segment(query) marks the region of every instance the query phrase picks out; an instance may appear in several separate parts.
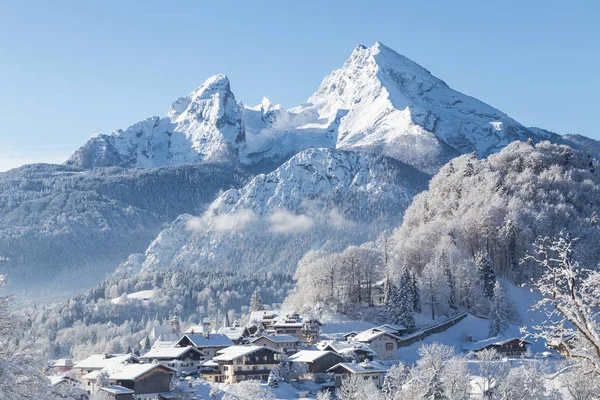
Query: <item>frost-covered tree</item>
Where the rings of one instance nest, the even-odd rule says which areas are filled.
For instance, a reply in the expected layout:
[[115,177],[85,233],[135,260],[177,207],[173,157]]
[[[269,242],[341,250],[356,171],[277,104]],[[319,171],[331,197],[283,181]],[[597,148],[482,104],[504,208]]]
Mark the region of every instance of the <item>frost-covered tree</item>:
[[441,400],[446,398],[444,384],[444,376],[450,361],[454,359],[456,355],[452,347],[437,343],[429,345],[422,345],[419,349],[419,358],[416,365],[411,372],[414,382],[418,386],[423,398],[435,400]]
[[270,400],[274,400],[275,398],[269,387],[262,386],[259,381],[252,380],[248,380],[226,386],[228,387],[225,390],[226,392],[221,400],[254,400],[259,399]]
[[253,293],[250,302],[250,310],[253,311],[259,311],[264,310],[263,300],[262,299],[258,290],[257,288]]
[[476,382],[479,389],[485,400],[486,399],[492,399],[492,390],[498,383],[503,373],[503,364],[496,350],[492,349],[487,349],[478,352],[476,356],[477,360],[478,372],[479,378]]
[[448,283],[443,270],[437,262],[434,262],[427,264],[421,275],[420,280],[421,297],[425,305],[430,309],[432,321],[436,319],[436,315],[445,314],[448,310],[448,306],[449,290]]
[[489,337],[497,336],[504,332],[509,327],[510,323],[518,322],[519,318],[517,308],[516,306],[504,288],[499,281],[496,281],[494,288],[493,296],[490,302],[489,325]]
[[270,387],[278,387],[278,386],[280,379],[278,371],[272,369],[268,377],[268,382],[267,382]]
[[[35,399],[52,399],[50,383],[41,373],[41,364],[39,360],[39,346],[35,345],[33,338],[29,336],[29,333],[24,331],[25,326],[19,318],[10,311],[12,301],[11,297],[0,296],[0,398],[8,400]],[[0,289],[4,284],[4,276],[0,276]]]
[[471,388],[470,383],[471,377],[466,359],[462,357],[453,357],[446,362],[441,375],[443,393],[446,399],[459,400],[464,400],[468,399]]
[[496,282],[494,267],[490,258],[488,254],[484,252],[479,252],[475,257],[475,265],[478,272],[481,283],[483,287],[484,294],[489,298],[492,298],[494,294],[494,286]]
[[420,313],[422,311],[421,304],[420,294],[419,290],[418,283],[416,276],[416,273],[413,271],[411,274],[412,287],[413,303],[413,309],[416,313]]
[[582,267],[576,259],[574,248],[577,239],[563,233],[552,240],[548,238],[539,239],[536,246],[536,254],[532,256],[541,266],[541,277],[532,286],[543,296],[534,306],[534,310],[542,310],[547,318],[544,323],[534,327],[534,336],[561,347],[569,358],[578,363],[585,373],[600,380],[600,322],[598,316],[600,305],[600,274],[599,270]]
[[339,400],[383,400],[383,396],[380,391],[371,380],[364,380],[362,376],[351,374],[343,379],[341,385],[336,391],[336,395]]
[[405,269],[400,279],[399,286],[394,297],[394,302],[397,308],[396,321],[402,324],[410,331],[414,330],[416,326],[414,315],[413,304],[412,281],[410,271]]
[[545,379],[547,375],[534,364],[532,365],[515,367],[510,369],[494,391],[494,399],[503,400],[528,400],[533,399],[546,400],[558,400],[563,398],[559,394],[552,390],[547,389]]
[[401,389],[404,382],[406,381],[408,372],[406,367],[404,363],[400,363],[394,365],[389,369],[384,378],[383,384],[381,390],[385,400],[394,400],[397,394]]
[[589,374],[587,374],[580,368],[573,368],[570,370],[562,374],[558,377],[562,387],[566,389],[573,400],[595,400],[600,398],[600,380],[591,378]]
[[332,397],[330,392],[328,391],[321,391],[317,394],[316,399],[319,400],[332,400]]

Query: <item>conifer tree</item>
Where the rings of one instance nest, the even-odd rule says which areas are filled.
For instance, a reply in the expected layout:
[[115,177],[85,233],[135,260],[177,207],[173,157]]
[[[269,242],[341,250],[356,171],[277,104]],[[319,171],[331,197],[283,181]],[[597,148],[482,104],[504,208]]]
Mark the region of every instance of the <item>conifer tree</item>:
[[413,271],[411,275],[412,285],[413,308],[413,309],[416,313],[420,313],[422,309],[421,308],[421,303],[418,284],[415,272]]
[[405,269],[401,277],[399,290],[397,292],[397,296],[398,320],[410,331],[414,330],[416,325],[415,323],[413,306],[412,283],[411,275],[407,268]]
[[253,311],[260,311],[264,310],[263,300],[262,299],[257,288],[252,295],[250,303],[250,310]]
[[492,298],[494,294],[494,286],[496,282],[494,267],[487,253],[480,252],[476,255],[475,260],[475,264],[483,287],[484,293],[488,298]]
[[494,293],[491,301],[489,319],[490,323],[489,328],[489,337],[498,336],[506,330],[513,320],[518,319],[516,313],[516,308],[512,301],[498,280],[494,286]]

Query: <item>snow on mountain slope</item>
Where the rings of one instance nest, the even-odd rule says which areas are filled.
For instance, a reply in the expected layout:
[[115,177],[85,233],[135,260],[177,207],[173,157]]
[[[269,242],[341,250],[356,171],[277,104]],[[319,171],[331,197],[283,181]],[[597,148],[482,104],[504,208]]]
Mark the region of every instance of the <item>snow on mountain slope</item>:
[[202,86],[174,103],[165,118],[152,117],[109,135],[95,135],[66,162],[71,165],[87,168],[111,165],[127,167],[146,167],[199,162],[216,162],[279,165],[293,155],[309,148],[333,147],[383,155],[397,159],[432,174],[450,159],[460,154],[476,151],[482,156],[497,151],[512,141],[532,137],[538,141],[546,137],[524,127],[503,113],[480,101],[455,91],[416,63],[378,42],[372,47],[358,46],[343,66],[325,78],[318,89],[304,104],[288,110],[265,99],[256,108],[237,104],[226,76],[220,75],[209,78]]
[[199,87],[187,96],[182,97],[173,103],[166,118],[152,117],[137,123],[124,130],[118,130],[108,135],[93,135],[87,143],[71,156],[67,164],[85,168],[105,166],[140,167],[151,167],[198,162],[219,163],[236,161],[239,148],[244,146],[245,138],[244,126],[241,120],[241,110],[231,90],[228,78],[223,75],[217,75],[210,78]]
[[389,158],[331,149],[309,149],[294,156],[271,174],[257,176],[242,189],[226,191],[212,204],[203,216],[197,218],[183,214],[167,229],[162,232],[146,251],[145,257],[132,256],[121,270],[159,270],[190,267],[201,268],[260,270],[293,272],[299,258],[308,250],[319,248],[339,250],[351,245],[374,239],[382,230],[397,225],[413,196],[425,187],[429,177],[410,166]]

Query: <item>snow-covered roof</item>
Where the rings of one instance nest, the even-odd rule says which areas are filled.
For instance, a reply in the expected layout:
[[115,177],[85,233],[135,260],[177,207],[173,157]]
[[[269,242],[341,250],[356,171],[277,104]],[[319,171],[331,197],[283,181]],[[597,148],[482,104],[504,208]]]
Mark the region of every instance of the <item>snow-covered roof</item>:
[[206,335],[200,334],[191,334],[183,336],[188,338],[194,345],[194,346],[202,348],[207,347],[226,347],[234,345],[233,341],[225,335],[221,334],[210,334]]
[[229,339],[233,340],[237,340],[245,335],[246,329],[245,327],[221,327],[217,332],[218,334],[222,334],[227,336]]
[[260,311],[254,311],[250,313],[250,316],[249,321],[263,321],[272,320],[278,317],[279,311],[277,310],[262,310]]
[[288,359],[288,361],[293,362],[297,362],[312,363],[322,357],[328,354],[336,354],[330,351],[312,350],[302,350],[292,355]]
[[407,328],[404,326],[396,324],[385,324],[376,327],[372,329],[379,330],[381,330],[390,333],[394,334],[397,332],[401,331],[405,331]]
[[153,326],[151,331],[150,336],[152,339],[156,339],[160,336],[164,334],[172,333],[172,327],[169,325],[156,325],[154,326]]
[[289,335],[262,335],[252,340],[252,342],[254,342],[262,338],[264,338],[272,342],[277,343],[286,343],[290,342],[295,343],[299,341],[297,337]]
[[374,361],[365,361],[360,363],[339,363],[327,370],[332,371],[340,367],[344,368],[353,374],[361,374],[382,373],[386,373],[389,367],[381,363]]
[[476,342],[466,343],[463,348],[466,350],[479,350],[485,348],[489,346],[501,346],[509,342],[514,340],[518,340],[526,344],[531,344],[531,343],[521,338],[515,337],[492,337],[487,339],[478,341]]
[[370,342],[374,340],[383,335],[387,335],[397,340],[401,338],[387,331],[374,329],[369,329],[358,334],[352,338],[353,341],[364,342]]
[[120,367],[108,370],[109,379],[114,380],[134,380],[156,368],[163,368],[168,370],[173,371],[172,369],[165,366],[161,364],[131,364],[127,365],[124,365]]
[[183,333],[188,334],[199,334],[204,332],[205,330],[205,328],[201,325],[192,325]]
[[117,395],[118,394],[132,394],[136,393],[132,390],[124,387],[122,386],[115,385],[111,386],[103,387],[100,389],[109,393]]
[[103,370],[95,370],[81,377],[81,379],[91,381],[96,380],[99,376],[102,371]]
[[82,369],[86,370],[91,369],[100,369],[130,362],[137,362],[137,358],[130,354],[94,354],[85,359],[75,363],[74,368]]
[[212,358],[215,361],[231,361],[239,358],[253,353],[260,350],[265,350],[274,352],[279,353],[278,351],[264,346],[252,346],[254,345],[247,346],[237,345],[228,347],[217,352],[218,355]]
[[76,380],[67,376],[61,375],[63,376],[49,376],[48,379],[49,379],[52,386],[54,386],[64,382],[76,382]]
[[176,342],[180,339],[181,335],[177,333],[171,332],[166,333],[160,334],[156,340],[158,342]]
[[179,358],[183,356],[189,352],[194,352],[203,355],[203,353],[194,347],[179,347],[159,346],[152,349],[145,354],[140,357],[140,359],[174,359]]
[[212,360],[208,360],[201,364],[202,366],[209,367],[216,367],[220,365],[216,362]]
[[52,363],[52,367],[71,367],[74,365],[71,359],[60,359],[58,360],[57,360]]
[[368,353],[372,355],[377,355],[377,353],[367,345],[361,342],[349,342],[327,341],[323,341],[317,344],[317,349],[324,350],[330,348],[334,351],[340,354],[346,355],[356,351],[362,351]]

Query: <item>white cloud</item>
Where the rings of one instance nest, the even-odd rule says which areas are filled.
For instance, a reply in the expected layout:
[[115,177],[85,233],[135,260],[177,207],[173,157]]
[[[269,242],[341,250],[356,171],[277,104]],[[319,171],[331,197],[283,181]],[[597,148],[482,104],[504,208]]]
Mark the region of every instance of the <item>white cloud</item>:
[[193,218],[188,221],[186,225],[188,229],[198,231],[204,231],[211,227],[218,232],[225,232],[244,228],[249,224],[255,221],[257,218],[256,214],[251,210],[246,209],[242,209],[232,214],[211,215],[210,209],[201,217]]
[[294,214],[287,210],[283,209],[276,209],[269,217],[269,222],[271,223],[270,230],[272,232],[289,234],[294,233],[304,233],[311,229],[315,223],[311,216],[300,214]]
[[334,208],[327,215],[327,221],[330,225],[339,229],[352,227],[354,224],[354,222],[345,219],[343,215],[338,209]]

